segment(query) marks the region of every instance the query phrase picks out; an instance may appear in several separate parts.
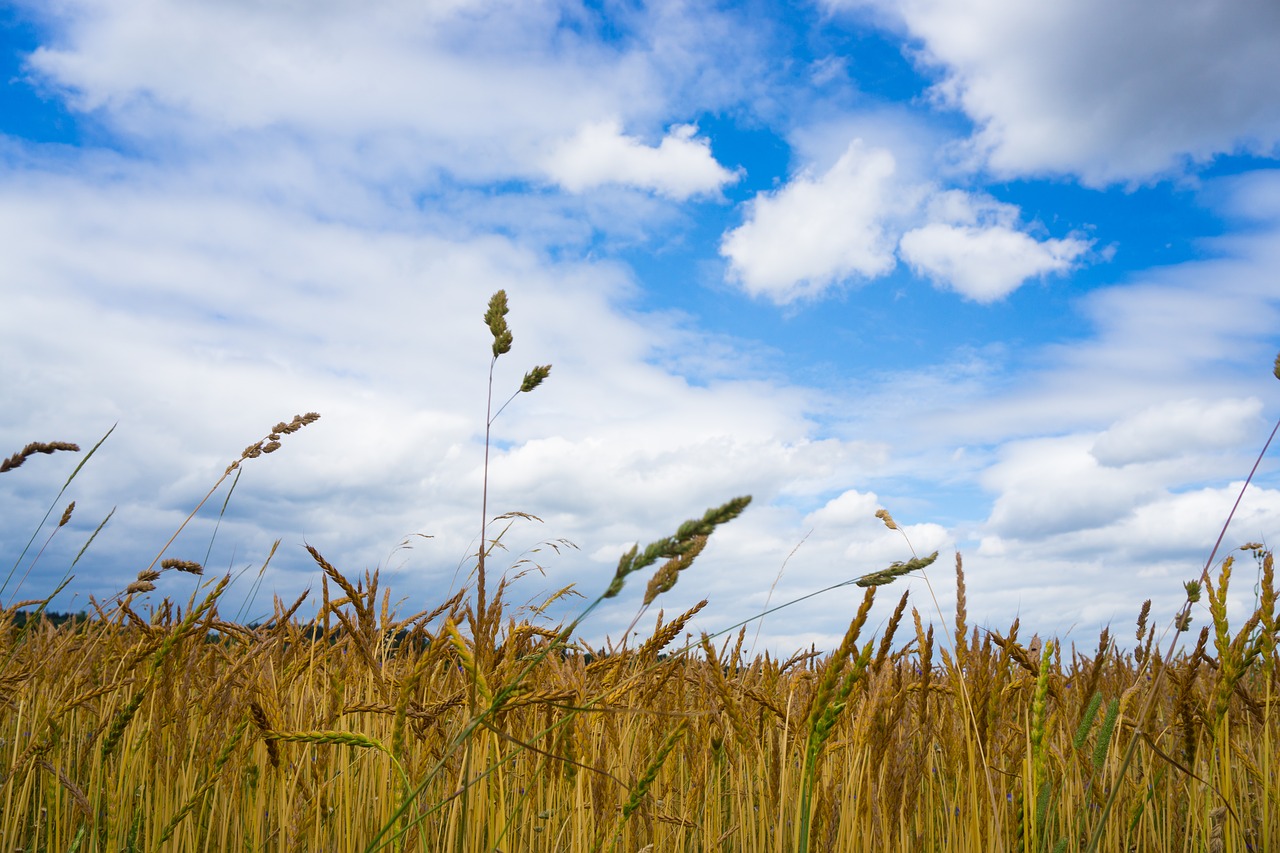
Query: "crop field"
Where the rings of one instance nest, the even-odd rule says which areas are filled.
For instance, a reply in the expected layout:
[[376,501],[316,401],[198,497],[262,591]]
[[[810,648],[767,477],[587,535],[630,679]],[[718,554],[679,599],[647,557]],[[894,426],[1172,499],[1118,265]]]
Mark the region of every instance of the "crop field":
[[[801,651],[786,659],[743,656],[746,625],[716,637],[692,636],[686,626],[707,601],[682,614],[658,613],[646,639],[601,653],[581,644],[581,619],[628,584],[646,583],[645,604],[658,603],[721,525],[733,522],[751,499],[731,500],[621,558],[611,583],[576,616],[557,625],[509,602],[507,580],[490,566],[494,539],[485,535],[467,588],[421,613],[397,613],[376,572],[355,577],[309,548],[321,579],[314,603],[276,601],[274,617],[256,626],[225,621],[218,606],[230,580],[165,554],[83,620],[53,620],[46,612],[58,591],[0,609],[0,849],[27,851],[628,851],[1263,851],[1280,849],[1280,783],[1274,555],[1263,545],[1245,542],[1188,583],[1180,611],[1161,615],[1135,601],[1133,622],[1083,649],[1036,637],[1032,625],[976,626],[968,623],[964,565],[924,555],[855,580],[862,597],[838,649]],[[892,584],[906,574],[957,587],[955,613],[925,612]],[[273,451],[319,416],[305,415],[278,424],[226,469]],[[170,572],[201,575],[199,591],[186,601],[152,597]],[[1242,623],[1229,624],[1225,599],[1231,586],[1256,589],[1254,610]],[[505,299],[495,295],[485,319],[494,333],[493,359],[503,355]],[[876,596],[896,597],[894,615],[878,635],[868,629],[867,616]],[[72,451],[71,446],[31,445],[4,462],[7,473],[35,454]],[[521,392],[536,389],[550,367],[526,374]]]

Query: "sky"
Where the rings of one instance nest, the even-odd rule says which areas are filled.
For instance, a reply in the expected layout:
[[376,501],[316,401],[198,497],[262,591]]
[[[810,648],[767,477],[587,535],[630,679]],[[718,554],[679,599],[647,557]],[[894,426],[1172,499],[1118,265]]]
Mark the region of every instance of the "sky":
[[[83,452],[35,456],[0,480],[0,604],[43,597],[74,576],[50,608],[74,612],[116,594],[159,556],[193,560],[236,579],[221,604],[225,617],[257,620],[321,582],[307,544],[351,577],[376,570],[401,616],[433,607],[470,580],[481,529],[487,400],[506,401],[533,365],[554,365],[545,384],[513,400],[492,423],[487,506],[503,536],[488,576],[506,575],[512,617],[568,619],[607,588],[621,554],[740,494],[754,501],[643,614],[644,574],[590,615],[580,635],[595,646],[709,600],[688,630],[714,633],[776,606],[920,554],[940,553],[930,569],[880,590],[871,625],[878,632],[901,593],[945,634],[955,609],[955,555],[963,555],[969,624],[1006,633],[1010,623],[1090,649],[1105,625],[1124,643],[1146,598],[1166,624],[1199,573],[1280,412],[1280,159],[1280,7],[1270,0],[1043,0],[751,0],[739,3],[540,0],[8,0],[0,11],[0,456],[34,441],[76,441]],[[846,585],[749,623],[746,649],[780,655],[839,642],[863,591]],[[1246,492],[1218,555],[1280,533],[1280,474],[1271,451]],[[167,543],[243,449],[296,413],[322,417],[244,467]],[[497,289],[508,294],[513,347],[493,364],[484,308]],[[1237,552],[1231,615],[1251,613],[1258,573],[1252,559]],[[201,580],[167,571],[145,601],[187,601]],[[583,597],[531,610],[570,583]],[[58,490],[107,431],[111,433],[58,498]]]

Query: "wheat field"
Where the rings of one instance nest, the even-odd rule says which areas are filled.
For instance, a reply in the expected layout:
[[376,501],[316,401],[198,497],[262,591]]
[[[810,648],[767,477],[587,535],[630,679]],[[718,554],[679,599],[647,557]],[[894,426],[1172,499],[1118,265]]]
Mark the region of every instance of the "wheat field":
[[[711,509],[668,536],[623,555],[611,583],[576,617],[554,626],[507,602],[507,577],[492,569],[493,539],[484,532],[469,586],[420,613],[397,613],[376,572],[355,577],[310,548],[319,578],[316,601],[276,602],[274,617],[259,625],[236,624],[220,614],[228,577],[205,577],[200,564],[160,555],[125,588],[81,619],[56,620],[47,611],[59,590],[0,609],[0,848],[17,851],[628,851],[1266,851],[1280,849],[1276,604],[1273,554],[1248,542],[1189,582],[1180,612],[1153,615],[1150,602],[1134,604],[1135,622],[1083,649],[1041,639],[1024,626],[969,625],[963,562],[944,568],[932,554],[854,580],[863,593],[839,648],[802,650],[787,659],[743,656],[746,627],[715,637],[693,636],[686,627],[706,601],[681,614],[658,613],[645,640],[597,654],[579,642],[578,626],[594,608],[647,575],[646,606],[679,581],[718,526],[732,522],[751,500],[743,496]],[[905,592],[880,635],[866,629],[870,604],[906,575],[957,586],[955,613],[921,612]],[[209,494],[248,460],[264,456],[320,416],[309,413],[279,424],[235,460]],[[1256,587],[1255,607],[1243,624],[1229,625],[1225,601],[1231,583]],[[484,318],[494,335],[493,360],[510,350],[504,294],[496,294]],[[161,595],[168,572],[201,575],[199,592],[183,602]],[[78,451],[74,444],[31,444],[3,462],[8,473],[36,454]],[[533,391],[551,372],[541,365],[528,373],[518,393]]]
[[[5,615],[2,634],[0,834],[6,849],[39,850],[527,850],[796,850],[807,817],[806,850],[1008,850],[1081,849],[1098,826],[1104,850],[1272,850],[1280,835],[1274,761],[1276,662],[1274,639],[1273,594],[1235,635],[1224,624],[1204,625],[1190,649],[1167,659],[1151,644],[1156,627],[1138,624],[1136,653],[1119,654],[1106,634],[1088,651],[1027,647],[1016,623],[1003,632],[963,631],[945,647],[903,598],[884,636],[861,638],[857,616],[838,654],[743,660],[743,634],[674,651],[694,610],[657,623],[644,644],[592,659],[555,632],[503,617],[501,589],[489,607],[490,631],[482,643],[457,628],[480,624],[462,595],[430,613],[398,619],[373,575],[354,585],[327,566],[321,615],[304,625],[279,604],[276,619],[252,629],[224,622],[216,614],[220,580],[185,614],[166,600],[144,619],[126,599],[87,622],[61,624]],[[1267,591],[1272,589],[1272,554],[1257,551]],[[1134,763],[1122,773],[1123,752],[1136,739]],[[916,636],[895,651],[895,629]]]

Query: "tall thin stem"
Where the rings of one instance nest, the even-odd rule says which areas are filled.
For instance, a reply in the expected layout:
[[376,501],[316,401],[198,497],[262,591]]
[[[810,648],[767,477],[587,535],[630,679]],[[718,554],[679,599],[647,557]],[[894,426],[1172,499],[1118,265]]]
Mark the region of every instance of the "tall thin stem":
[[492,407],[493,372],[497,359],[496,354],[491,360],[488,382],[486,408],[486,423],[484,447],[484,462],[482,474],[482,518],[477,569],[477,602],[476,623],[474,627],[475,639],[479,643],[486,606],[486,571],[485,564],[487,548],[487,493],[490,451],[491,429],[493,420]]
[[[487,547],[487,498],[491,429],[493,420],[492,403],[493,373],[497,358],[496,353],[491,360],[487,390],[485,439],[484,444],[484,463],[482,473],[482,512],[480,540],[477,558],[477,605],[472,630],[475,653],[479,656],[485,647],[486,579],[485,563]],[[461,825],[465,827],[468,823],[471,787],[472,739],[467,738],[463,744],[463,788],[460,801]],[[477,721],[476,681],[478,669],[468,688],[468,706],[472,722]],[[464,834],[458,833],[456,850],[461,851],[464,845]]]

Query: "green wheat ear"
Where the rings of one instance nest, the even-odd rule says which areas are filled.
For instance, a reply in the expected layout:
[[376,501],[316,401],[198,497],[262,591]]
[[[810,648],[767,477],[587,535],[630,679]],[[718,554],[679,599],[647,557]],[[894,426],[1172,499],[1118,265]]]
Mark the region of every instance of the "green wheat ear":
[[1278,354],[1275,361],[1274,366],[1273,372],[1277,379],[1280,379],[1280,354]]
[[[719,526],[738,517],[751,501],[751,496],[742,496],[731,500],[719,507],[708,509],[702,518],[688,520],[679,527],[675,535],[650,543],[642,553],[636,544],[621,557],[613,579],[602,598],[606,599],[616,597],[622,590],[627,576],[654,563],[659,559],[674,560],[701,548],[705,542],[699,543],[700,537],[707,537]],[[681,569],[693,560],[691,555]]]
[[864,575],[856,581],[857,586],[866,588],[883,585],[890,583],[898,577],[911,572],[925,568],[933,563],[938,558],[938,552],[936,551],[924,558],[914,558],[908,561],[895,561],[886,569]]
[[1120,702],[1119,698],[1113,698],[1108,704],[1107,710],[1097,737],[1097,741],[1091,759],[1091,763],[1096,774],[1100,774],[1103,768],[1110,743],[1118,719],[1120,708]]
[[1082,717],[1081,721],[1073,739],[1073,746],[1078,751],[1083,750],[1088,735],[1096,719],[1097,714],[1101,707],[1103,699],[1101,692],[1095,692],[1090,701]]

